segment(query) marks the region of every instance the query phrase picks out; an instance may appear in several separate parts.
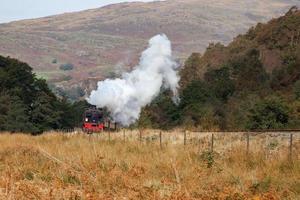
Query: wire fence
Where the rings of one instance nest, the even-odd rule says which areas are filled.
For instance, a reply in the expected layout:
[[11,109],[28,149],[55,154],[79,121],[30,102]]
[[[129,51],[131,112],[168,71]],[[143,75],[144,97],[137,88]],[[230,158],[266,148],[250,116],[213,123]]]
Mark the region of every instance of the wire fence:
[[90,138],[94,138],[100,141],[109,141],[138,142],[141,144],[157,144],[162,149],[169,145],[195,146],[199,148],[199,151],[204,150],[214,152],[225,152],[230,150],[237,146],[244,148],[247,155],[255,151],[264,150],[275,155],[281,152],[286,152],[289,159],[299,159],[300,153],[300,130],[272,130],[248,132],[195,132],[179,130],[172,131],[150,130],[132,130],[126,129],[115,131],[107,131],[99,133],[89,134],[84,133],[79,129],[69,129],[65,130],[59,130],[59,132],[67,133],[65,134],[70,137],[80,134],[83,134]]

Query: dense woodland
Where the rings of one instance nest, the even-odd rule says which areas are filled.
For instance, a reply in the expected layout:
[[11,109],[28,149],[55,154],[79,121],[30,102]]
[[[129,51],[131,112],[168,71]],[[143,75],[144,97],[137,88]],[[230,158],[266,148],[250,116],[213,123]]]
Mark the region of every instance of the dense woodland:
[[[300,11],[293,7],[285,16],[273,20],[266,24],[259,24],[255,27],[250,29],[247,34],[238,36],[233,42],[226,47],[221,44],[210,44],[205,54],[194,53],[187,59],[181,71],[180,104],[176,105],[172,102],[169,92],[165,91],[150,105],[143,110],[140,120],[134,126],[141,128],[149,127],[166,129],[181,127],[197,130],[254,130],[277,129],[289,129],[300,128]],[[36,77],[30,66],[17,60],[0,56],[0,131],[39,133],[53,129],[73,128],[80,125],[83,110],[89,105],[84,101],[70,103],[67,98],[55,96],[48,86],[45,80]]]
[[80,123],[84,109],[88,106],[86,102],[82,101],[71,103],[65,98],[57,98],[49,88],[45,80],[39,79],[34,75],[30,66],[15,59],[7,58],[0,56],[0,131],[4,130],[14,132],[25,132],[36,134],[53,129],[63,129],[72,128]]
[[259,24],[251,29],[244,35],[240,35],[226,47],[221,44],[210,44],[206,52],[202,55],[195,53],[188,58],[181,72],[181,89],[180,93],[181,103],[177,106],[173,104],[168,92],[164,92],[149,106],[144,110],[138,126],[145,127],[163,128],[167,129],[179,126],[199,130],[254,130],[277,129],[289,129],[300,128],[300,11],[294,7],[284,16],[273,20],[266,24]]

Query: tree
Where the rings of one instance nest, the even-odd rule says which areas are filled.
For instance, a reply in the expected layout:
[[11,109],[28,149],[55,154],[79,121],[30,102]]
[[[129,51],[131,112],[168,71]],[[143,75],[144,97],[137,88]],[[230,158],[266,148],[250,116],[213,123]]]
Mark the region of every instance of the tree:
[[227,100],[229,96],[233,95],[235,88],[234,82],[230,77],[230,69],[226,66],[219,69],[209,71],[206,73],[205,74],[205,79],[209,84],[209,86],[213,92],[215,97],[216,96],[219,99],[223,101],[225,101]]
[[[30,66],[17,60],[0,56],[0,130],[13,132],[40,133],[48,130],[62,128],[72,128],[80,123],[79,121],[83,112],[82,107],[77,107],[78,104],[73,104],[64,99],[58,99],[49,88],[45,80],[37,78],[32,72],[32,70]],[[79,95],[82,95],[83,91],[78,90]]]
[[181,117],[182,123],[188,126],[200,127],[207,129],[214,128],[207,125],[209,124],[215,126],[216,122],[215,114],[215,107],[218,103],[216,96],[208,83],[200,80],[195,80],[190,83],[182,92],[181,97],[181,102],[179,106]]
[[294,85],[294,89],[293,87],[295,97],[297,98],[295,99],[299,99],[300,97],[300,80],[298,80]]
[[242,56],[238,56],[228,63],[228,64],[232,71],[231,75],[235,83],[235,87],[237,91],[258,91],[267,87],[267,82],[268,84],[269,77],[264,68],[259,58],[259,51],[256,49],[251,49],[246,52],[246,54]]
[[17,97],[11,97],[11,99],[9,102],[9,108],[7,112],[6,118],[6,122],[4,126],[5,130],[7,130],[13,132],[24,132],[22,133],[36,132],[37,130],[32,123],[30,123],[28,114],[27,113],[27,106]]
[[35,124],[36,128],[36,133],[41,133],[45,131],[53,129],[58,128],[58,121],[60,118],[60,113],[61,113],[52,103],[56,101],[56,97],[52,97],[48,95],[44,92],[39,92],[37,99],[34,102],[31,106],[32,112],[31,110],[30,116],[30,120],[32,124]]
[[288,125],[289,119],[288,107],[281,99],[274,97],[270,97],[272,98],[267,98],[256,103],[252,109],[250,109],[250,113],[248,117],[248,123],[247,127],[251,130],[256,130],[275,129],[284,128]]
[[192,81],[197,80],[200,78],[199,69],[201,65],[201,54],[197,53],[193,53],[186,61],[184,67],[180,72],[181,82],[181,86],[185,87],[186,85]]
[[0,93],[0,129],[1,131],[5,130],[7,121],[7,114],[9,110],[9,106],[8,103],[10,100],[10,96],[7,94],[3,92],[4,93]]
[[73,127],[81,127],[82,125],[82,117],[85,110],[90,107],[90,104],[85,100],[81,100],[83,101],[78,101],[73,103],[72,106],[72,111],[73,109],[72,113],[74,117],[73,120],[74,120],[73,123]]

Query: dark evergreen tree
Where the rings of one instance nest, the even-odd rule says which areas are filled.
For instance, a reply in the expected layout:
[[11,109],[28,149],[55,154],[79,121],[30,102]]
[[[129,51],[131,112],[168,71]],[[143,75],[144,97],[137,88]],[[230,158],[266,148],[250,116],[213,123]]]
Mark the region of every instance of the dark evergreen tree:
[[88,105],[86,102],[80,102],[73,104],[67,100],[57,98],[49,88],[45,80],[37,78],[32,72],[31,67],[26,64],[13,59],[0,56],[0,130],[4,130],[13,132],[40,133],[53,129],[57,129],[72,128],[80,125],[82,113]]
[[255,104],[254,108],[250,109],[249,119],[248,124],[248,128],[252,130],[258,130],[275,129],[279,129],[287,127],[289,120],[289,110],[287,105],[280,99],[275,97],[271,97],[260,101]]

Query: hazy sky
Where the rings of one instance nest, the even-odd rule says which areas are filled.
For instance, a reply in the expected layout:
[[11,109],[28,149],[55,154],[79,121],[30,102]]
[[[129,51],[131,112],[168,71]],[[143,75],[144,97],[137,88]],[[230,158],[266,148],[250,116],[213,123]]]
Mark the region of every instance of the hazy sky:
[[126,2],[139,1],[148,2],[153,0],[1,0],[0,13],[0,23],[6,22],[23,19],[35,18],[40,17],[67,12],[77,11],[82,10],[99,7],[110,4],[122,2]]

